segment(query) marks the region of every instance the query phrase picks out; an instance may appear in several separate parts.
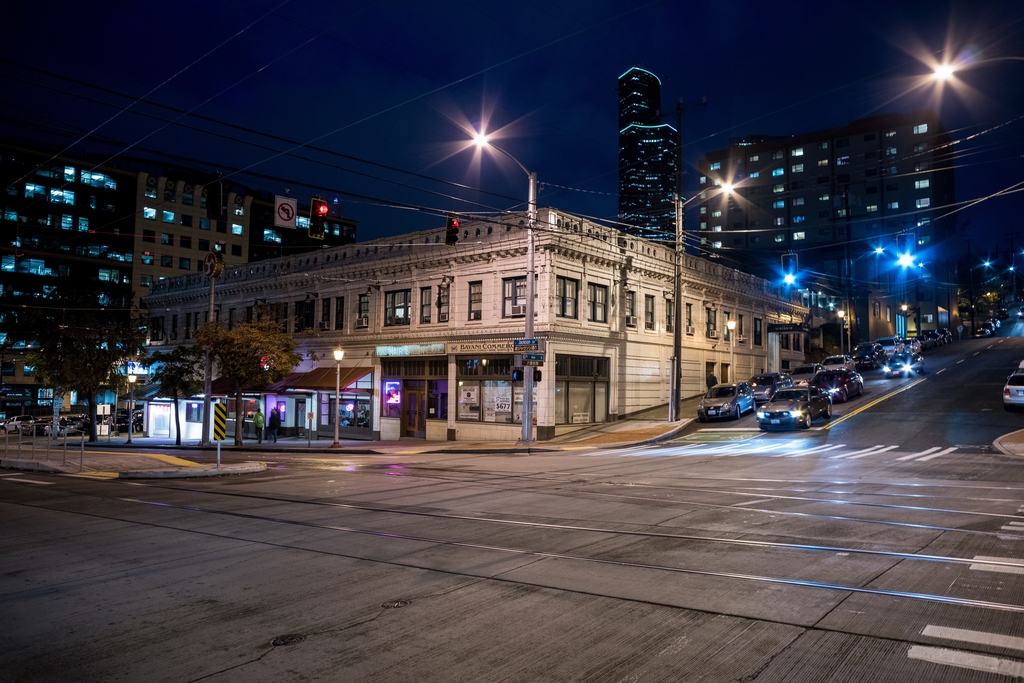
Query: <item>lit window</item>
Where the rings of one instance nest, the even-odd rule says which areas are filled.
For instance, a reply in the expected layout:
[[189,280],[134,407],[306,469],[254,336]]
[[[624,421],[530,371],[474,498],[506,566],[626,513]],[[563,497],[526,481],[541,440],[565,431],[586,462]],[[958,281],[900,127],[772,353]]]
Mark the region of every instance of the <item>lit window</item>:
[[717,218],[721,217],[722,216],[722,212],[721,210],[717,210],[711,213],[712,217]]
[[828,159],[822,159],[817,162],[817,166],[820,167],[826,167],[830,164]]
[[886,148],[885,153],[887,155],[891,156],[895,156],[897,153],[897,148],[892,146]]
[[154,257],[152,253],[153,252],[145,251],[141,255],[141,260],[142,264],[147,265],[153,265],[154,261]]
[[231,229],[231,234],[234,235],[239,236],[243,235],[243,226],[239,224],[232,224]]
[[707,207],[705,206],[701,206],[699,212],[702,215],[706,215],[707,213]]
[[[721,185],[721,181],[718,179],[713,179],[712,183],[714,187],[715,186],[719,186]],[[654,179],[652,178],[651,178],[652,180]]]
[[806,221],[806,216],[802,214],[797,214],[799,215],[794,215],[792,218],[792,222],[795,224],[802,223]]
[[723,244],[721,241],[717,241],[712,243],[712,248],[717,249],[721,249]]
[[277,231],[269,229],[264,229],[263,241],[265,242],[282,243],[281,235]]
[[930,206],[930,198],[921,198],[916,200],[916,208],[925,208]]
[[297,228],[302,229],[309,229],[309,218],[302,216],[296,216],[296,224]]
[[919,143],[914,145],[913,150],[915,153],[927,151],[928,147],[927,143]]
[[792,173],[796,173],[803,172],[804,168],[804,164],[796,164],[791,166],[791,171]]
[[793,232],[793,239],[794,241],[799,240],[804,240],[805,238],[805,232],[801,231],[797,232]]
[[899,208],[899,203],[897,202],[891,202],[886,205],[886,208],[890,210],[894,210]]
[[847,213],[847,209],[843,208],[839,208],[841,209],[837,209],[836,213],[837,217],[846,217]]
[[168,211],[162,211],[162,222],[167,223],[175,223],[175,216],[174,212]]
[[928,123],[918,124],[913,127],[913,134],[922,134],[928,132]]
[[188,258],[179,258],[179,269],[184,270],[191,270],[191,260]]
[[142,274],[140,277],[140,285],[143,287],[151,287],[152,281],[152,275],[146,274]]
[[820,150],[826,150],[829,148],[829,144],[826,140],[825,142],[821,142],[817,143],[817,149]]
[[156,220],[156,209],[151,207],[147,207],[143,206],[143,218],[150,220]]
[[820,200],[818,201],[829,201],[830,197],[829,193],[824,193],[819,195],[818,199]]
[[776,168],[772,170],[772,176],[775,177],[781,176],[785,173],[783,168]]
[[56,187],[50,190],[49,199],[51,203],[60,203],[73,205],[75,200],[75,195],[73,191],[57,189]]
[[750,178],[759,178],[759,172],[757,171],[753,172],[752,171],[749,175]]
[[836,159],[836,165],[849,165],[850,161],[850,156],[841,156]]
[[752,155],[748,157],[748,161],[751,162],[755,162],[759,161],[759,155]]
[[700,176],[699,183],[702,184],[706,184],[706,176]]
[[771,156],[772,160],[776,160],[784,158],[784,152],[782,151],[774,151]]
[[773,209],[781,209],[785,208],[785,201],[783,200],[776,200],[774,201],[773,202]]
[[801,146],[800,148],[794,148],[791,152],[791,156],[796,157],[803,156],[804,152],[804,150]]
[[715,232],[721,232],[722,230],[722,226],[720,225],[716,225],[712,226],[711,230]]
[[776,243],[780,243],[785,241],[786,237],[784,233],[778,233],[774,235],[774,240]]
[[89,217],[78,217],[78,232],[88,232],[89,228]]
[[700,229],[703,230],[707,229],[707,223],[706,221],[702,221],[701,223],[700,221]]
[[162,233],[161,238],[161,244],[168,245],[173,245],[174,241],[173,234],[166,233]]
[[800,206],[804,205],[805,201],[803,197],[797,197],[799,198],[794,198],[792,201],[792,206]]
[[61,218],[61,228],[67,230],[71,230],[73,227],[73,216],[67,214],[63,214]]
[[773,186],[773,193],[781,193],[785,191],[785,185],[783,184],[777,184]]
[[930,184],[930,179],[923,179],[915,181],[915,189],[922,189],[929,188]]
[[894,130],[890,130],[885,132],[885,137],[888,138],[895,137],[896,133],[896,131]]
[[773,221],[773,225],[779,226],[783,225],[787,222],[786,221],[785,217],[776,217]]
[[867,205],[866,210],[870,213],[877,212],[878,210],[878,205],[877,205],[871,204],[873,205]]
[[928,225],[931,221],[930,217],[923,217],[917,220],[917,227],[922,227]]
[[709,170],[713,170],[712,171],[721,169],[721,162],[712,162],[709,167]]

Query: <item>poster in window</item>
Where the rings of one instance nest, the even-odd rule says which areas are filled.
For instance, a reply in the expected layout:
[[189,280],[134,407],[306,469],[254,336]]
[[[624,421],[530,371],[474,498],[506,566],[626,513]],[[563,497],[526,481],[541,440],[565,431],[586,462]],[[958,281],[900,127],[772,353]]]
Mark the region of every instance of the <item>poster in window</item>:
[[401,402],[401,398],[400,381],[386,381],[384,384],[384,389],[385,403],[391,405],[399,405]]
[[478,386],[464,386],[460,388],[461,398],[461,402],[468,405],[478,405]]

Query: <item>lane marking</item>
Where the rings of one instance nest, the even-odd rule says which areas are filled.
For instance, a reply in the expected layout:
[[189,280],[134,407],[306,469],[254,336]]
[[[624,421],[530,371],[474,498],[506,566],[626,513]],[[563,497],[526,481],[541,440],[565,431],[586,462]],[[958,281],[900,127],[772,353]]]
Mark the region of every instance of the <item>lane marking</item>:
[[1024,650],[1024,638],[966,629],[938,626],[928,624],[922,632],[922,635],[949,640],[953,640],[1016,650]]
[[1024,559],[1008,558],[989,556],[976,556],[972,559],[983,561],[1009,563],[1017,566],[994,565],[982,564],[972,564],[968,567],[973,570],[1001,573],[1024,574]]
[[943,368],[934,374],[940,374],[946,370],[946,368]]
[[1018,662],[991,656],[943,648],[915,645],[910,647],[907,653],[908,658],[957,667],[1017,677],[1024,676],[1024,662]]
[[920,456],[925,456],[941,449],[941,447],[933,447],[921,452],[914,453],[896,458],[897,461],[903,461],[912,459],[916,458]]
[[41,485],[51,485],[55,482],[50,482],[27,479],[6,479],[13,483],[29,483]]
[[788,455],[804,455],[814,453],[820,453],[839,448],[845,447],[845,444],[839,444],[835,445],[823,445],[789,452]]
[[922,462],[930,460],[950,453],[958,449],[955,446],[954,447],[950,447],[927,456],[919,458],[916,462]]
[[886,452],[897,449],[900,446],[888,446],[880,449],[876,451],[870,451],[866,453],[862,453],[855,455],[849,457],[848,459],[857,459],[871,455],[878,454]]
[[921,383],[926,381],[926,378],[921,378],[911,383],[896,389],[870,402],[865,404],[841,417],[832,420],[829,424],[821,428],[827,430],[860,413],[888,399]]
[[[841,459],[853,457],[860,457],[863,455],[869,455],[876,452],[886,447],[883,445],[876,445],[871,447],[849,453],[841,454],[830,456],[830,459]],[[894,446],[889,448],[896,448]]]
[[19,473],[8,473],[0,474],[0,477],[8,477],[19,476],[23,476],[23,473],[17,472]]
[[764,499],[754,500],[749,501],[741,502],[733,504],[732,507],[748,505],[770,502],[772,502],[776,499],[769,498]]
[[980,354],[980,352],[975,352],[975,353],[971,355],[976,356]]
[[965,362],[966,359],[962,359],[956,362],[958,363],[955,364],[959,364]]

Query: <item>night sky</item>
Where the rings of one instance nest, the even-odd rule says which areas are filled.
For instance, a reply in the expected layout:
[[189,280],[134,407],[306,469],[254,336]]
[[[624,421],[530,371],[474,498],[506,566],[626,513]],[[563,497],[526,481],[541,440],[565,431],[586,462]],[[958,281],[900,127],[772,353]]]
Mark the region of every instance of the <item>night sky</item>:
[[[958,144],[957,201],[966,204],[1007,189],[1018,191],[962,209],[957,216],[978,249],[1008,249],[1010,231],[1017,229],[1016,246],[1024,244],[1024,1],[946,2],[940,0],[643,2],[501,1],[224,2],[16,3],[6,8],[4,40],[0,48],[0,134],[71,143],[96,151],[127,154],[229,173],[242,184],[283,195],[286,187],[305,204],[314,190],[322,192],[343,215],[358,220],[361,240],[443,226],[443,212],[473,213],[523,208],[527,178],[514,163],[465,146],[471,131],[483,127],[542,182],[539,203],[602,220],[614,220],[617,210],[617,77],[634,64],[656,73],[663,81],[663,110],[671,112],[680,97],[687,106],[707,97],[708,105],[683,114],[686,189],[696,188],[695,165],[705,151],[726,147],[729,138],[750,134],[788,135],[837,126],[865,116],[935,107]],[[966,60],[973,66],[940,93],[923,78],[936,60]]]

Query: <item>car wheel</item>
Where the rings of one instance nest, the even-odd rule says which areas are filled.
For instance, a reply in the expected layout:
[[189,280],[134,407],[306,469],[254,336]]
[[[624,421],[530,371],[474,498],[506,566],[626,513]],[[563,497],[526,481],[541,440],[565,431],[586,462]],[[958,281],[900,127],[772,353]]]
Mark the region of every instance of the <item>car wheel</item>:
[[700,423],[704,423],[706,422],[706,418],[701,416],[698,416],[698,420]]
[[849,398],[847,390],[844,387],[839,393],[840,398],[840,402],[846,403]]
[[832,405],[830,402],[826,407],[823,413],[824,417],[826,420],[831,419],[832,415]]

